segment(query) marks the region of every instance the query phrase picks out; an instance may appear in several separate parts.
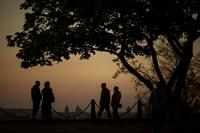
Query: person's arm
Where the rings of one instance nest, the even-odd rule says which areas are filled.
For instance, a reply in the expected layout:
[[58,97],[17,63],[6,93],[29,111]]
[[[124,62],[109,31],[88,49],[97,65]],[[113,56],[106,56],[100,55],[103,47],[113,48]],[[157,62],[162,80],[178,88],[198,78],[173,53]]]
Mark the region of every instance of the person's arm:
[[117,100],[120,104],[121,96],[121,92],[118,92],[118,98]]
[[32,87],[31,90],[31,98],[33,101],[34,97],[34,87]]
[[40,90],[39,89],[40,101],[42,99],[42,95]]

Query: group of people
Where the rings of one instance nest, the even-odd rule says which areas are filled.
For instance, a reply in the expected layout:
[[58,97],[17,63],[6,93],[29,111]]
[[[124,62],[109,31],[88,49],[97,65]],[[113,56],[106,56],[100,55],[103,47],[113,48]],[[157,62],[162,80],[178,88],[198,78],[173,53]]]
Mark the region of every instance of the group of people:
[[114,87],[114,91],[111,99],[112,112],[113,111],[112,115],[111,116],[110,107],[110,92],[108,88],[106,87],[106,83],[102,83],[101,85],[102,91],[101,90],[100,104],[99,102],[100,107],[97,117],[97,119],[100,119],[103,111],[106,110],[108,118],[111,119],[111,118],[116,119],[120,119],[120,117],[118,113],[118,109],[122,107],[121,102],[120,104],[121,96],[121,92],[119,91],[119,87],[117,86]]
[[[41,99],[42,101],[41,108],[42,118],[45,120],[50,120],[52,117],[51,109],[51,105],[55,100],[55,98],[51,87],[50,86],[50,82],[48,81],[44,83],[44,87],[41,92],[40,89],[40,82],[38,81],[36,81],[34,86],[32,87],[31,91],[31,95],[33,104],[32,115],[32,119],[35,120],[36,116],[37,113],[40,107]],[[112,96],[111,103],[112,108],[113,112],[111,116],[110,105],[110,92],[108,88],[106,87],[106,83],[102,83],[101,85],[102,91],[101,90],[100,104],[99,102],[100,108],[98,114],[97,119],[100,119],[103,111],[104,111],[104,108],[107,112],[108,118],[111,119],[111,118],[116,119],[120,119],[118,112],[118,108],[121,108],[122,106],[120,102],[121,98],[121,92],[119,91],[119,87],[115,86],[114,88],[114,92]]]
[[41,108],[42,118],[45,120],[50,120],[52,117],[51,109],[51,105],[55,100],[55,99],[51,86],[50,88],[50,83],[51,82],[47,81],[44,83],[44,87],[41,92],[40,89],[40,82],[38,81],[36,81],[34,86],[31,89],[31,96],[33,104],[32,115],[32,119],[35,120],[36,116],[37,113],[40,107],[41,99],[42,101]]
[[[50,120],[52,117],[51,109],[51,105],[55,100],[53,92],[51,87],[50,86],[50,82],[48,81],[44,83],[44,87],[41,92],[40,89],[40,82],[36,81],[34,86],[32,87],[31,92],[32,99],[33,103],[32,118],[34,120],[38,111],[40,107],[41,99],[42,101],[41,108],[42,118],[46,120]],[[100,105],[99,110],[97,115],[97,119],[101,119],[101,116],[104,110],[106,110],[108,118],[111,119],[120,119],[120,117],[118,113],[118,109],[122,107],[121,102],[120,104],[121,97],[121,93],[118,86],[114,86],[112,97],[110,95],[110,90],[107,88],[106,83],[101,83],[101,89],[102,87],[101,93],[99,105]],[[166,99],[167,95],[165,90],[160,82],[159,81],[156,85],[157,87],[153,90],[152,90],[149,101],[149,107],[152,111],[152,117],[154,125],[154,131],[155,133],[159,133],[160,131],[162,115],[163,110],[166,103]],[[112,108],[112,115],[110,109],[110,108],[110,104]]]
[[[44,83],[44,87],[40,92],[40,81],[35,81],[35,85],[32,87],[31,91],[31,95],[33,104],[32,115],[32,117],[33,121],[36,117],[36,115],[40,107],[41,99],[42,101],[41,108],[42,118],[46,120],[50,120],[52,117],[51,109],[51,105],[55,100],[55,98],[51,86],[50,88],[50,83],[51,82],[47,81]],[[112,97],[110,95],[110,90],[107,88],[106,83],[102,83],[101,86],[102,90],[101,91],[100,101],[99,104],[100,105],[99,110],[97,115],[97,119],[101,119],[101,116],[104,110],[106,110],[108,118],[111,119],[120,119],[120,117],[118,113],[118,109],[122,107],[122,104],[120,103],[121,97],[121,93],[118,86],[114,86]],[[162,108],[165,103],[166,99],[166,93],[162,87],[160,83],[159,82],[156,89],[152,91],[149,102],[149,106],[151,106],[152,110],[152,117],[155,123],[159,125],[161,117]],[[112,115],[110,109],[110,108],[110,104],[112,108]]]

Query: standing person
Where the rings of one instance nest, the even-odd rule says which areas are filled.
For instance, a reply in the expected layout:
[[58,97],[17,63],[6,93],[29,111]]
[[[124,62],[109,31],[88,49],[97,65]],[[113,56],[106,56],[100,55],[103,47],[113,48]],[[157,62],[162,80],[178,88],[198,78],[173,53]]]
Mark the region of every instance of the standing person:
[[42,100],[42,96],[40,90],[40,82],[39,81],[35,81],[35,85],[31,88],[31,96],[33,105],[32,110],[32,120],[35,120],[36,115],[39,109],[41,98]]
[[118,108],[121,108],[123,106],[120,104],[121,96],[121,92],[119,91],[119,87],[117,86],[114,87],[114,92],[112,96],[111,104],[113,112],[113,119],[120,119],[120,117],[118,113]]
[[154,129],[154,133],[160,133],[162,120],[163,113],[163,109],[165,105],[166,101],[166,92],[163,87],[161,83],[159,81],[157,84],[157,88],[154,89],[151,93],[149,101],[149,105],[152,110],[152,117]]
[[102,83],[101,86],[102,89],[101,94],[100,101],[99,105],[100,103],[100,108],[98,114],[97,119],[100,119],[103,111],[104,111],[104,108],[107,112],[107,115],[109,119],[111,119],[110,104],[110,92],[108,88],[107,90],[106,83]]
[[52,118],[51,105],[55,100],[54,95],[52,91],[52,88],[50,87],[50,83],[48,80],[46,83],[45,81],[44,88],[42,91],[43,98],[42,103],[42,116],[44,120],[51,120]]

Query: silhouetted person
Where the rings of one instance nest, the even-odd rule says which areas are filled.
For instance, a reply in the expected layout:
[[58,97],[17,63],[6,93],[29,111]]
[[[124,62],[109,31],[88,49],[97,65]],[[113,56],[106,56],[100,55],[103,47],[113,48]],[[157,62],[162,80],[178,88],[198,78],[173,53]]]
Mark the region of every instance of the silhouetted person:
[[50,82],[48,81],[46,82],[45,82],[44,86],[45,86],[43,90],[42,91],[43,98],[42,103],[42,118],[45,120],[51,120],[52,118],[51,106],[52,102],[56,101],[55,100],[54,95],[52,91],[52,88],[50,86]]
[[149,103],[150,108],[151,106],[152,112],[152,117],[154,129],[154,133],[160,133],[162,120],[163,113],[163,109],[165,105],[166,101],[166,93],[160,82],[158,83],[157,84],[157,88],[154,89],[151,93]]
[[40,82],[38,81],[36,81],[35,84],[31,89],[31,96],[33,105],[32,112],[32,119],[35,120],[36,115],[39,109],[41,98],[42,100],[42,96],[40,90]]
[[114,88],[114,92],[112,96],[111,104],[113,112],[113,119],[120,119],[120,117],[118,113],[118,108],[121,108],[123,106],[120,104],[121,96],[121,92],[119,91],[119,87],[115,86]]
[[102,83],[101,86],[102,89],[101,94],[100,101],[99,105],[100,103],[100,108],[98,114],[97,119],[100,119],[103,111],[104,111],[104,108],[107,112],[107,115],[109,119],[111,119],[110,104],[110,92],[108,88],[107,90],[106,83]]

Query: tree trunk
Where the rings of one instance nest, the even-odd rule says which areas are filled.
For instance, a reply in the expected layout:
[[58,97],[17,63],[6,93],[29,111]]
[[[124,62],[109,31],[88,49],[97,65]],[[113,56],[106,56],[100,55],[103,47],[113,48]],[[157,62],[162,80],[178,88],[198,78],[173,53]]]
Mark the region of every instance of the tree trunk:
[[[179,63],[176,68],[172,76],[175,76],[170,78],[170,79],[174,81],[168,81],[168,94],[169,98],[168,102],[171,116],[169,117],[172,119],[177,119],[174,117],[178,115],[179,117],[184,116],[183,111],[184,107],[184,103],[182,97],[183,90],[185,85],[185,82],[187,74],[189,67],[193,54],[193,41],[188,41],[185,45],[183,49],[183,52],[180,60]],[[174,91],[172,91],[173,89],[174,86]]]

